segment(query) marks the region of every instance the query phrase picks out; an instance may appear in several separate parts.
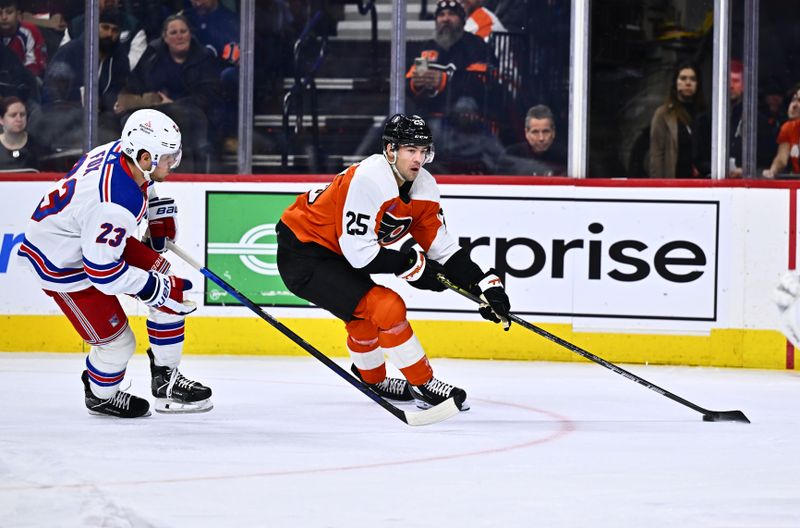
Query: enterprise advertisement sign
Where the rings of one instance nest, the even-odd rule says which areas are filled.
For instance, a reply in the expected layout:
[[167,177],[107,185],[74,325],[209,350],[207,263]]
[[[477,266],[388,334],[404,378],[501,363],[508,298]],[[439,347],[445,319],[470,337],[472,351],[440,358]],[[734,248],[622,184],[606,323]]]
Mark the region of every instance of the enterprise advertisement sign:
[[[507,286],[515,312],[522,314],[585,317],[710,321],[717,320],[718,249],[720,205],[718,201],[569,198],[442,196],[442,202],[448,228],[471,253],[472,258],[484,268],[494,267]],[[415,295],[414,309],[445,309],[434,295]]]

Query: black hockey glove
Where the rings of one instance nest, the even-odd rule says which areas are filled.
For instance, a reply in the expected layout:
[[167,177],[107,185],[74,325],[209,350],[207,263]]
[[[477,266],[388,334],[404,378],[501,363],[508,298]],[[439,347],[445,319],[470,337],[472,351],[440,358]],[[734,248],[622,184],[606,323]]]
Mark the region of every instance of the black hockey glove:
[[480,297],[484,302],[479,307],[479,312],[483,318],[504,325],[504,330],[508,331],[511,324],[509,317],[510,307],[510,301],[498,276],[496,275],[495,270],[491,269],[480,280],[477,285],[480,291]]
[[397,276],[407,281],[415,288],[440,292],[445,290],[446,286],[438,280],[437,275],[444,272],[443,266],[434,260],[428,258],[426,254],[418,249],[413,248],[407,253],[408,261],[408,266],[401,271],[397,273]]

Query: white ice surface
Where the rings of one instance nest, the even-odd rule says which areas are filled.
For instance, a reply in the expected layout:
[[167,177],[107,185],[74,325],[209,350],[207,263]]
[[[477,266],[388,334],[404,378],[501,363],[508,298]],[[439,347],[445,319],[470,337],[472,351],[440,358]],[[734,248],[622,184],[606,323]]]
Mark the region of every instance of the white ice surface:
[[[467,389],[473,409],[442,423],[418,428],[408,427],[312,358],[185,357],[182,372],[213,387],[215,408],[211,413],[124,420],[91,416],[85,410],[80,379],[83,355],[0,354],[0,526],[5,527],[547,527],[800,527],[800,376],[795,372],[696,368],[626,366],[635,374],[707,409],[744,411],[753,424],[702,422],[700,414],[595,364],[433,360],[436,376]],[[137,354],[129,365],[130,392],[150,398],[146,358]]]

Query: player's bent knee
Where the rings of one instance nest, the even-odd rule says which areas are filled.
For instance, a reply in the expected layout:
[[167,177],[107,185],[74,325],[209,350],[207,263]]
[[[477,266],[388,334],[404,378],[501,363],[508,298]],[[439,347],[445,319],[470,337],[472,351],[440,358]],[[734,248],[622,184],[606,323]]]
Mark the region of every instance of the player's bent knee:
[[129,325],[117,338],[103,345],[94,346],[92,350],[98,359],[107,364],[112,365],[126,364],[133,355],[135,350],[136,342],[134,334]]
[[372,321],[364,319],[357,319],[351,321],[346,324],[346,331],[350,337],[358,341],[365,341],[377,338],[378,332],[378,328]]
[[367,295],[370,299],[369,306],[371,310],[370,319],[378,328],[383,330],[392,328],[406,320],[407,313],[405,304],[400,295],[388,288],[380,286],[376,286],[369,291]]

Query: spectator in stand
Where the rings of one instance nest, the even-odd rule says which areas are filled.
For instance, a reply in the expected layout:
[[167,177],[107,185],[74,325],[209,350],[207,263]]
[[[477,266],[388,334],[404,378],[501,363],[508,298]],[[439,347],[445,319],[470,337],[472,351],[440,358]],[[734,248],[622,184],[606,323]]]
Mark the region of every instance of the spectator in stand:
[[501,172],[512,174],[542,176],[566,176],[566,153],[561,144],[556,142],[556,129],[554,117],[550,108],[545,105],[537,105],[529,109],[525,117],[525,135],[526,141],[508,147],[501,163]]
[[164,19],[172,13],[179,10],[177,7],[173,8],[166,2],[159,0],[122,0],[122,11],[139,21],[146,34],[146,41],[149,42],[155,39],[159,38]]
[[45,151],[27,131],[27,110],[25,104],[18,98],[13,96],[0,99],[0,124],[4,130],[0,134],[0,170],[7,171],[26,169],[39,170],[39,161]]
[[20,0],[20,8],[23,14],[23,21],[34,25],[38,27],[43,36],[47,51],[47,56],[52,57],[56,52],[62,39],[67,26],[67,20],[66,13],[68,9],[68,0]]
[[[729,93],[730,103],[729,110],[728,147],[729,160],[727,178],[740,178],[744,175],[742,171],[743,91],[743,63],[735,58],[730,64],[729,85]],[[691,136],[694,142],[695,164],[701,177],[711,174],[711,115],[709,111],[697,115],[697,132]],[[757,116],[757,128],[756,165],[761,168],[768,167],[771,161],[771,154],[774,150],[773,143],[774,134],[765,116],[760,111]],[[757,175],[747,175],[752,177]]]
[[131,112],[141,108],[154,108],[170,116],[180,126],[183,136],[184,158],[180,169],[191,172],[201,169],[198,163],[212,153],[212,145],[209,141],[209,123],[215,132],[219,132],[222,109],[220,91],[220,71],[219,62],[208,49],[193,38],[188,22],[183,15],[171,15],[165,20],[161,39],[148,47],[138,65],[132,72],[127,85],[121,92],[115,105],[115,112],[121,115],[123,122]]
[[483,0],[460,0],[468,16],[464,27],[465,31],[472,33],[488,42],[490,35],[494,32],[506,32],[506,29],[496,15],[490,10],[483,6]]
[[[507,29],[509,31],[522,31],[528,26],[529,16],[529,4],[534,4],[531,2],[522,2],[518,0],[484,0],[483,4],[494,13]],[[551,9],[554,4],[550,1],[543,5],[540,1],[538,4],[543,6],[538,8]]]
[[213,54],[221,60],[221,71],[220,75],[222,98],[225,109],[222,113],[223,118],[221,136],[223,140],[223,146],[226,151],[234,150],[236,132],[238,105],[238,67],[240,51],[238,43],[239,39],[239,17],[226,7],[220,4],[219,0],[191,0],[191,7],[182,12],[189,23],[197,40],[211,50]]
[[655,112],[651,121],[649,174],[650,178],[696,178],[701,175],[694,165],[692,130],[694,119],[701,111],[705,110],[705,102],[700,80],[700,73],[697,67],[691,64],[682,64],[677,67],[672,76],[666,100]]
[[[148,44],[146,33],[137,18],[121,9],[120,0],[99,0],[100,13],[107,10],[114,10],[121,13],[120,44],[128,57],[128,63],[131,70],[135,68],[142,56]],[[65,32],[61,45],[63,46],[71,40],[81,37],[84,30],[85,16],[81,15],[74,18]]]
[[492,122],[494,113],[489,104],[491,87],[487,83],[487,74],[490,66],[496,65],[496,60],[491,49],[481,38],[464,31],[466,16],[463,6],[457,0],[439,0],[436,5],[434,38],[423,43],[421,49],[415,52],[412,48],[407,55],[410,62],[407,72],[409,98],[414,108],[414,112],[425,117],[433,133],[440,141],[437,145],[437,161],[459,159],[459,143],[452,138],[447,128],[454,128],[455,122],[464,122],[466,118],[462,109],[477,109],[477,114],[469,117],[484,124]]
[[790,173],[796,175],[800,174],[800,118],[800,84],[797,84],[789,104],[787,113],[789,120],[784,123],[781,127],[777,138],[778,150],[769,168],[763,171],[762,175],[766,178],[772,178],[781,173],[788,167]]
[[[123,13],[111,7],[101,12],[99,16],[99,87],[99,139],[102,144],[111,141],[119,137],[121,130],[118,118],[114,112],[114,107],[120,91],[126,86],[130,72],[128,57],[120,41],[121,28],[123,21]],[[72,103],[76,106],[82,106],[84,101],[84,59],[85,39],[83,34],[70,42],[60,48],[48,67],[45,78],[44,97],[45,103],[62,102]]]
[[792,90],[790,100],[787,110],[787,119],[783,122],[794,120],[800,118],[800,98],[798,98],[798,94],[800,91],[800,82],[794,86],[793,92]]
[[239,36],[239,19],[237,15],[227,8],[220,4],[219,0],[191,0],[192,7],[183,11],[184,15],[192,28],[194,36],[204,45],[210,48],[217,57],[224,57],[226,45],[233,44],[238,46]]
[[12,50],[5,46],[0,46],[0,97],[4,97],[15,96],[28,103],[39,100],[39,83],[36,78],[22,63],[18,57]]
[[787,120],[785,110],[786,106],[787,92],[775,78],[770,78],[759,90],[759,97],[760,111],[763,113],[769,124],[774,130],[776,138],[782,124]]
[[0,36],[2,43],[14,52],[26,68],[39,79],[44,72],[47,60],[47,55],[45,43],[42,34],[35,25],[22,21],[22,14],[19,8],[18,0],[0,0]]

